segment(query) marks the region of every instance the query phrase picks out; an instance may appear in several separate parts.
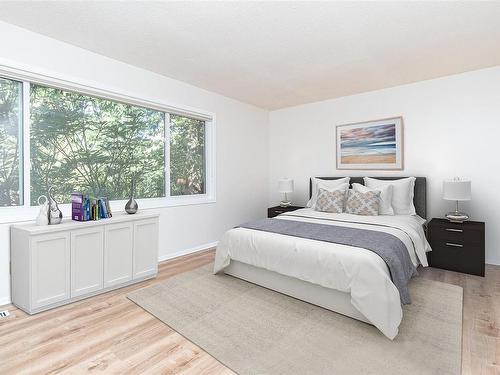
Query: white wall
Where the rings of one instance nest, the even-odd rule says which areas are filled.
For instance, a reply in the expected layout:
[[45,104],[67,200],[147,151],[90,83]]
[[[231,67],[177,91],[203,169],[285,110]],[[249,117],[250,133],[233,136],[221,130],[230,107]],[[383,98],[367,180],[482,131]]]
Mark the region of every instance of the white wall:
[[[268,112],[263,110],[181,82],[167,78],[16,27],[0,22],[1,47],[0,60],[15,64],[19,68],[25,67],[52,73],[58,77],[133,95],[139,98],[174,105],[197,108],[216,114],[216,188],[217,203],[166,208],[160,209],[160,258],[165,258],[182,251],[215,243],[226,229],[238,224],[264,215],[267,201],[268,172],[267,168],[268,152]],[[0,305],[7,303],[10,298],[9,273],[9,225],[0,225]],[[0,210],[0,215],[6,215],[5,211]]]
[[[277,203],[280,197],[276,191],[278,179],[285,176],[295,179],[294,203],[303,204],[307,201],[309,177],[323,175],[353,176],[374,175],[407,175],[424,176],[428,178],[428,218],[438,217],[453,209],[453,203],[441,200],[441,185],[444,178],[457,176],[471,178],[474,200],[463,205],[464,210],[472,214],[472,218],[486,222],[486,259],[488,263],[500,264],[500,197],[497,190],[500,184],[500,66],[423,82],[284,109],[270,113],[270,197],[270,203]],[[382,172],[336,171],[335,146],[335,125],[390,117],[402,115],[404,120],[405,171]]]

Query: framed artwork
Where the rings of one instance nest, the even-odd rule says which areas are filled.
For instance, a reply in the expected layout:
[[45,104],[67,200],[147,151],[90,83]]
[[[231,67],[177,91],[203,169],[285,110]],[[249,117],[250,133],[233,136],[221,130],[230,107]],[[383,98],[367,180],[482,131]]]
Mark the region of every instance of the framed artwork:
[[402,117],[391,118],[336,126],[336,139],[337,169],[381,170],[403,170],[403,121]]

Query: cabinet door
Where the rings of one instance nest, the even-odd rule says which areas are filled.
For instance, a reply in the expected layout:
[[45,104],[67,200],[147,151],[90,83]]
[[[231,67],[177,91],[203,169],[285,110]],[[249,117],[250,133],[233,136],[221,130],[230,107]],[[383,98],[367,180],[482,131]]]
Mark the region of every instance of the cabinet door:
[[148,220],[142,220],[134,223],[134,248],[133,278],[136,279],[157,274],[158,258],[158,219],[150,219]]
[[104,270],[104,287],[109,287],[127,282],[132,280],[133,264],[133,223],[118,223],[116,224],[110,224],[105,226]]
[[71,231],[71,297],[76,297],[90,293],[99,290],[103,288],[103,231],[102,227],[93,227],[95,228],[82,229]]
[[32,291],[31,300],[31,308],[35,309],[68,299],[70,298],[70,236],[68,232],[61,232],[31,237],[31,244],[31,287]]

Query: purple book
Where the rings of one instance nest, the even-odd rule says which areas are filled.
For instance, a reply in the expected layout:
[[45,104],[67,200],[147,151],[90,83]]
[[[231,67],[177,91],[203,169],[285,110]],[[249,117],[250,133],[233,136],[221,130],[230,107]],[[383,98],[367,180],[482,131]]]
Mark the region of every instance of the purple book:
[[84,221],[84,215],[83,198],[83,194],[79,193],[72,193],[71,197],[72,207],[72,219],[76,221]]

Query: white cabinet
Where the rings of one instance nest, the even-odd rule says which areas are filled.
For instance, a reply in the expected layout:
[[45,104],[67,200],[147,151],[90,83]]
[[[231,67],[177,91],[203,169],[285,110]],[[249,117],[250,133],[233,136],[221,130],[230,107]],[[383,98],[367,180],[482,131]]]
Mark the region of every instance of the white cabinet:
[[133,223],[121,223],[106,225],[105,230],[104,272],[104,286],[108,287],[127,282],[132,280],[133,268]]
[[49,305],[70,298],[70,234],[63,232],[55,234],[35,236],[31,240],[32,253],[31,260],[31,304],[34,309]]
[[103,227],[95,227],[93,228],[83,229],[71,231],[71,297],[76,297],[99,290],[103,288]]
[[156,274],[157,273],[158,255],[158,235],[154,235],[158,233],[158,220],[142,220],[134,223],[134,233],[133,278],[136,279]]
[[158,251],[158,214],[139,213],[134,215],[117,215],[112,218],[90,222],[75,222],[67,219],[58,225],[48,226],[38,226],[34,224],[12,225],[11,230],[11,278],[12,302],[18,307],[31,314],[150,278],[155,277],[157,273]]

